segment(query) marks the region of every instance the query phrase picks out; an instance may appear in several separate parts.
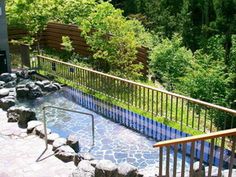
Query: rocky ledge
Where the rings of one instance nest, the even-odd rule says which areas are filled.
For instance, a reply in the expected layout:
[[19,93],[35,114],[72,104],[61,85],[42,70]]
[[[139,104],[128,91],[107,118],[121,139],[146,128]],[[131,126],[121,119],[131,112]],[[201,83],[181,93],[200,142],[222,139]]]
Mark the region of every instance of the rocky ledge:
[[0,75],[0,106],[3,110],[7,111],[10,107],[15,106],[17,98],[18,99],[35,99],[43,96],[50,92],[53,92],[61,89],[61,85],[58,83],[52,82],[48,80],[38,81],[33,81],[29,80],[29,77],[37,72],[29,70],[31,71],[24,70],[16,73],[4,73]]

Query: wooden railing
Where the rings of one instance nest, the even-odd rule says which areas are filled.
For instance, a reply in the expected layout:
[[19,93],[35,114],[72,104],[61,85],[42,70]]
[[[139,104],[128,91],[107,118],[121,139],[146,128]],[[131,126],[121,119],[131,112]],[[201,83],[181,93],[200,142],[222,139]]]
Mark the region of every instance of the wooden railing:
[[33,64],[36,68],[56,77],[64,78],[88,89],[104,95],[122,103],[128,106],[128,108],[137,108],[149,114],[149,118],[165,122],[167,120],[175,123],[175,127],[181,130],[185,130],[185,127],[196,130],[199,132],[214,132],[218,130],[224,130],[236,127],[236,110],[234,110],[202,101],[177,94],[146,85],[145,85],[96,71],[60,61],[50,58],[42,56],[38,56],[36,61]]
[[[224,177],[232,177],[232,170],[234,165],[235,157],[236,132],[235,127],[234,129],[231,129],[212,133],[201,135],[184,138],[169,140],[161,142],[156,143],[153,147],[155,148],[159,148],[159,177],[164,176],[171,176],[175,177],[179,173],[181,177],[190,176],[190,177],[195,176],[201,177],[206,175],[210,177],[214,174],[212,174],[213,159],[218,158],[218,167],[217,176],[220,177],[222,176],[222,170],[224,167],[228,169],[228,173],[224,174]],[[204,169],[204,157],[207,153],[209,160],[207,165],[209,169],[204,173],[201,169]],[[180,158],[181,160],[181,165],[178,166],[177,150],[180,145],[182,154]],[[198,167],[199,171],[197,172],[194,171],[193,165],[196,159],[199,160]],[[170,155],[173,155],[173,170],[172,175],[170,168]],[[190,166],[188,170],[186,167],[186,161],[187,155],[190,155]],[[220,147],[216,146],[215,147],[216,141],[221,139]],[[206,150],[206,144],[208,140],[211,147]],[[229,152],[228,157],[225,157],[226,151]],[[177,173],[177,167],[181,170]],[[196,152],[196,148],[200,149]],[[171,153],[171,149],[175,150]],[[227,164],[225,164],[226,158],[227,160]],[[228,138],[231,141],[227,141]],[[200,174],[203,172],[204,175]],[[165,160],[162,159],[165,157]],[[200,146],[196,145],[199,144]],[[226,149],[229,148],[229,150]]]

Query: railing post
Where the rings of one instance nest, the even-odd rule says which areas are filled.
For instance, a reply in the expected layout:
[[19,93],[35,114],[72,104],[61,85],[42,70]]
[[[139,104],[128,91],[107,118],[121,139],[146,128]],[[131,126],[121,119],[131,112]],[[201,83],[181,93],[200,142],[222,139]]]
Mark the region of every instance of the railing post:
[[45,137],[45,141],[46,149],[48,149],[47,136],[47,128],[46,121],[45,108],[47,107],[43,107],[43,121],[44,129]]

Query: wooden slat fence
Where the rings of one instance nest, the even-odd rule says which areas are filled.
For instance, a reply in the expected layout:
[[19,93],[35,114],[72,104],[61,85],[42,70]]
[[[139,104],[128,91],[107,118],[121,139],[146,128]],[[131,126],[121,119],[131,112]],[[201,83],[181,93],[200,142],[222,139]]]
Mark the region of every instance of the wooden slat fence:
[[[53,48],[57,50],[62,50],[62,45],[61,47],[62,40],[62,36],[68,36],[72,40],[72,44],[75,51],[76,52],[83,56],[91,56],[92,54],[93,53],[89,50],[90,46],[86,43],[85,39],[81,36],[81,31],[78,27],[77,25],[70,25],[55,23],[49,23],[46,28],[42,35],[41,44],[48,47]],[[137,59],[136,61],[142,63],[144,67],[142,71],[143,74],[146,75],[148,74],[148,49],[143,47],[142,48],[138,48]],[[27,32],[23,30],[19,29],[9,29],[9,39],[17,39],[21,38],[26,35],[27,35]]]

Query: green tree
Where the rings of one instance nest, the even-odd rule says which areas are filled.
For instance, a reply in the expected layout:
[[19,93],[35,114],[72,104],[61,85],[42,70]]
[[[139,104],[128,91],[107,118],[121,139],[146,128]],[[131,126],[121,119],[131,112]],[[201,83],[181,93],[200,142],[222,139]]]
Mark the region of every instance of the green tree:
[[167,39],[163,39],[157,46],[156,45],[150,53],[150,69],[151,71],[155,76],[157,78],[165,84],[167,89],[169,90],[173,90],[175,89],[175,85],[179,82],[179,78],[184,76],[186,74],[186,70],[189,66],[192,59],[192,52],[184,47],[182,43],[182,38],[177,35],[174,35],[172,39],[172,40]]
[[[128,78],[136,78],[141,75],[139,72],[142,67],[141,63],[135,63],[136,56],[138,47],[141,47],[142,44],[146,44],[146,37],[149,38],[147,34],[140,22],[133,20],[128,20],[122,15],[122,11],[114,8],[111,4],[107,2],[102,3],[97,5],[87,19],[83,20],[81,28],[82,28],[83,34],[87,42],[91,47],[91,49],[94,53],[93,57],[99,62],[105,62],[107,68],[108,64],[109,71],[117,75]],[[103,65],[100,69],[104,69]]]

